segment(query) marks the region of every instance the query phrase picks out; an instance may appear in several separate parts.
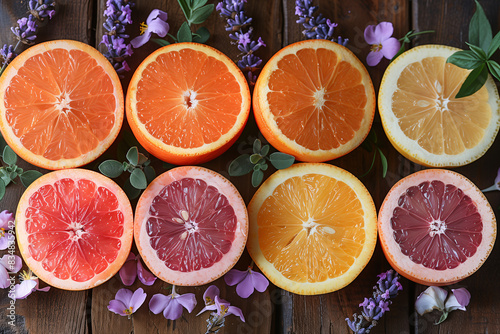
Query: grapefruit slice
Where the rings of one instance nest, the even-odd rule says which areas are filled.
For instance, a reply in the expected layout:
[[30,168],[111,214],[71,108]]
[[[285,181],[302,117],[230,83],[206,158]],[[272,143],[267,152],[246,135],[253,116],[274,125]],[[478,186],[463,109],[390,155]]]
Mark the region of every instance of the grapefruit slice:
[[103,283],[117,273],[126,260],[131,248],[133,236],[133,215],[130,203],[126,195],[118,185],[108,178],[98,173],[82,169],[68,169],[48,173],[39,178],[30,185],[20,199],[16,215],[16,233],[20,252],[26,264],[40,279],[52,286],[66,290],[80,290],[89,289]]
[[212,282],[227,272],[239,259],[244,249],[248,232],[248,218],[245,204],[237,190],[229,181],[217,173],[205,168],[186,166],[172,169],[157,177],[142,194],[136,209],[134,231],[136,244],[143,261],[156,276],[169,283],[177,285],[197,286]]
[[289,45],[276,53],[263,68],[254,88],[253,107],[256,120],[260,130],[269,143],[282,152],[290,154],[299,160],[309,162],[321,162],[337,158],[348,153],[361,144],[368,134],[371,127],[375,111],[375,93],[370,77],[365,67],[353,53],[343,46],[326,40],[308,40]]
[[497,87],[489,74],[484,86],[472,96],[456,99],[455,97],[470,71],[446,62],[447,58],[460,49],[439,45],[423,45],[411,49],[402,54],[391,63],[384,74],[380,87],[378,105],[381,118],[386,135],[396,149],[405,157],[421,165],[433,167],[448,167],[465,165],[481,157],[493,143],[500,127],[500,102]]
[[394,185],[385,198],[379,213],[378,226],[381,245],[388,262],[402,275],[415,282],[426,285],[447,285],[455,283],[469,276],[479,269],[490,253],[496,238],[496,220],[488,201],[477,187],[469,180],[458,173],[446,170],[431,169],[418,172],[404,178]]
[[169,163],[181,165],[204,163],[220,155],[232,145],[241,133],[249,115],[251,97],[246,79],[242,73],[232,60],[212,47],[196,43],[176,43],[157,50],[145,59],[137,69],[132,78],[127,93],[127,118],[133,132],[143,147],[156,157]]
[[373,253],[377,239],[376,210],[369,192],[357,178],[345,170],[328,164],[314,163],[303,163],[278,171],[265,181],[255,194],[249,205],[250,230],[247,249],[255,263],[274,285],[293,293],[307,295],[323,294],[341,289],[352,282],[359,274],[369,261]]
[[123,93],[120,81],[112,65],[99,51],[83,43],[67,40],[60,40],[42,43],[31,47],[15,58],[0,78],[0,129],[8,145],[24,160],[34,165],[51,170],[82,166],[96,159],[110,146],[119,133],[123,120],[124,108]]

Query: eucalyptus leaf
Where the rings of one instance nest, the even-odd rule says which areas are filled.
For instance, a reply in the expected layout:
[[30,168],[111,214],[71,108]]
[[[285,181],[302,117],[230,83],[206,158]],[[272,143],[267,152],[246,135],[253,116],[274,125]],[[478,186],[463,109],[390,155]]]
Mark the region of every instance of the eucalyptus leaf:
[[449,57],[447,59],[447,63],[451,63],[461,68],[468,69],[473,69],[479,67],[482,62],[477,56],[475,53],[469,50],[462,50],[464,51],[460,51],[456,52]]
[[251,172],[253,167],[253,165],[250,161],[250,156],[247,154],[245,154],[240,156],[233,160],[229,166],[228,171],[230,176],[240,176],[245,175]]
[[210,33],[208,29],[205,27],[200,27],[196,32],[194,36],[193,37],[193,42],[199,43],[202,44],[206,43],[210,37]]
[[477,57],[478,59],[483,61],[487,60],[487,56],[485,51],[479,47],[474,45],[467,42],[466,43],[472,51]]
[[6,186],[4,182],[0,178],[0,200],[2,200],[5,194],[6,190]]
[[123,173],[124,169],[124,164],[119,162],[120,161],[112,160],[106,160],[100,164],[98,168],[101,173],[106,176],[112,178],[116,178],[120,176]]
[[11,173],[4,168],[5,167],[0,167],[0,178],[3,182],[6,187],[11,181],[10,174]]
[[151,41],[163,47],[164,46],[170,45],[171,43],[164,39],[158,38],[153,38],[155,39],[151,39]]
[[130,178],[130,181],[131,185],[138,189],[145,189],[147,186],[147,181],[145,173],[141,170],[141,169],[137,168],[131,173],[129,180]]
[[123,189],[127,195],[130,200],[137,198],[140,194],[141,190],[136,188],[131,184],[129,179],[127,179],[124,184]]
[[188,22],[184,22],[179,29],[178,33],[177,34],[177,38],[179,42],[192,42],[192,35],[191,30],[189,26]]
[[471,19],[469,26],[469,43],[479,47],[484,51],[487,52],[492,40],[492,33],[491,26],[488,20],[482,7],[477,0],[476,1],[476,10],[474,14]]
[[380,156],[382,167],[382,174],[383,178],[385,178],[387,174],[388,167],[388,163],[386,158],[384,154],[383,153],[380,148],[377,148]]
[[258,139],[256,139],[253,144],[253,153],[256,154],[260,154],[261,148],[262,148],[262,144],[260,140]]
[[126,156],[127,160],[133,165],[138,165],[139,157],[139,155],[138,148],[134,146],[129,149]]
[[4,147],[3,154],[2,156],[5,163],[9,165],[13,165],[16,164],[17,160],[17,155],[8,145]]
[[258,187],[262,181],[264,176],[264,173],[260,170],[255,170],[252,175],[252,180],[251,180],[253,188],[254,187]]
[[488,68],[491,73],[496,79],[500,81],[500,66],[497,62],[490,60],[487,62]]
[[144,173],[146,177],[147,182],[148,184],[152,182],[156,177],[156,173],[153,167],[151,166],[146,166],[144,169]]
[[189,24],[200,24],[204,22],[212,13],[214,9],[214,4],[210,4],[199,8],[198,8],[192,11],[191,16],[188,20]]
[[269,158],[273,166],[277,169],[284,169],[289,167],[294,163],[295,159],[293,156],[280,152],[275,152],[271,154]]
[[252,154],[249,159],[252,164],[257,164],[262,158],[263,157],[259,154]]
[[462,85],[460,89],[455,98],[460,98],[472,95],[476,92],[483,86],[486,81],[488,74],[487,66],[483,63],[477,68],[470,72],[468,76]]
[[26,187],[27,187],[37,179],[44,175],[40,172],[35,170],[29,170],[20,174],[19,177],[22,184]]
[[270,147],[269,145],[264,145],[260,151],[260,155],[264,157],[269,153]]

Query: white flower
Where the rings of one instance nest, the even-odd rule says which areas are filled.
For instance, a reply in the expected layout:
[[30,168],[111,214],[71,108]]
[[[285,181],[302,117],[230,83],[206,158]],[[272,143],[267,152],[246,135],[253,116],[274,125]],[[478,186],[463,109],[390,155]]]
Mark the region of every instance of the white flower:
[[444,311],[445,307],[445,302],[448,292],[444,289],[434,286],[430,286],[425,291],[420,294],[415,303],[415,307],[418,314],[422,315],[426,313],[431,312],[435,309],[440,311]]

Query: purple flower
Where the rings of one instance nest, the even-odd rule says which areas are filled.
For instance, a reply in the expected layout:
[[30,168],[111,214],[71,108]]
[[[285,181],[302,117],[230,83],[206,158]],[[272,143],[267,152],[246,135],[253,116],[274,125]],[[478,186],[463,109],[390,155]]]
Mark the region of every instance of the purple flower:
[[213,285],[212,285],[208,287],[204,293],[203,298],[203,300],[205,304],[205,307],[196,315],[199,315],[204,312],[208,310],[215,310],[216,308],[215,301],[215,297],[219,297],[220,291],[217,286]]
[[56,5],[55,1],[49,0],[30,0],[29,3],[29,7],[30,13],[31,13],[36,16],[38,20],[43,21],[48,16],[51,20],[54,14],[55,16],[55,5]]
[[224,277],[224,279],[227,285],[232,286],[237,285],[236,290],[237,294],[242,298],[247,298],[256,290],[260,292],[264,292],[267,288],[269,284],[269,282],[266,277],[262,274],[254,271],[249,267],[246,271],[242,271],[234,269],[230,270]]
[[22,267],[22,260],[18,255],[13,255],[5,254],[0,260],[0,288],[4,289],[9,287],[12,284],[9,273],[17,273]]
[[141,23],[141,35],[131,40],[131,43],[134,48],[138,48],[148,42],[150,38],[152,33],[155,33],[161,37],[165,37],[169,30],[169,25],[166,21],[168,16],[167,13],[162,11],[158,9],[154,9],[149,15],[145,23],[147,24]]
[[375,26],[371,24],[365,28],[364,37],[366,42],[371,45],[371,50],[367,57],[367,64],[370,66],[374,66],[378,64],[384,56],[386,59],[392,59],[396,54],[400,48],[400,42],[392,36],[394,30],[392,22],[382,22]]
[[471,296],[470,292],[466,289],[464,288],[460,288],[458,289],[451,289],[451,293],[452,292],[446,301],[445,305],[445,309],[449,312],[453,311],[458,309],[459,310],[465,311],[470,302]]
[[172,294],[166,296],[162,294],[155,294],[151,299],[149,303],[149,308],[154,314],[158,314],[162,311],[165,318],[171,320],[175,320],[179,319],[182,315],[184,307],[190,314],[197,304],[195,294],[191,293],[187,293],[182,295],[175,293],[175,285],[172,288]]
[[22,282],[20,284],[16,284],[14,288],[15,294],[15,299],[24,299],[29,296],[32,292],[37,291],[41,291],[46,292],[50,290],[50,286],[40,289],[39,286],[39,281],[37,277],[33,275],[30,269],[28,272],[24,271],[21,275]]
[[125,263],[120,270],[119,275],[124,285],[128,286],[132,285],[135,281],[137,277],[143,284],[148,286],[153,285],[157,278],[151,273],[146,270],[143,266],[140,259],[140,255],[135,255],[131,252],[128,257]]
[[15,242],[15,238],[14,234],[8,232],[15,227],[13,214],[9,210],[5,210],[0,213],[0,250],[4,250],[8,248],[12,244]]
[[231,314],[239,317],[242,322],[246,322],[242,312],[240,308],[233,306],[231,306],[229,302],[225,301],[226,300],[219,299],[219,296],[215,296],[215,301],[216,311],[219,318],[224,318]]
[[425,291],[420,294],[415,303],[415,307],[418,314],[422,315],[426,313],[431,312],[436,309],[442,313],[440,318],[436,324],[439,324],[446,320],[449,313],[455,310],[460,310],[465,311],[470,301],[471,296],[468,290],[464,288],[455,289],[451,289],[451,294],[445,289],[439,287],[431,286],[426,289]]
[[497,174],[496,179],[495,177],[494,185],[491,186],[487,188],[482,190],[482,192],[487,192],[491,191],[500,190],[500,169],[499,167]]
[[119,290],[116,294],[114,299],[109,302],[108,309],[112,312],[116,314],[130,318],[132,314],[136,312],[138,308],[140,308],[146,299],[147,295],[141,287],[134,292],[130,290],[124,288]]

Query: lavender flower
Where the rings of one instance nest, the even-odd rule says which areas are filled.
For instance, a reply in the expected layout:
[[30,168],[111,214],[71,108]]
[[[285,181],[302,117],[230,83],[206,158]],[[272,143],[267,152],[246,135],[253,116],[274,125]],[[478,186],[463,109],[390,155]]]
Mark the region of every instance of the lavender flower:
[[55,8],[56,4],[55,1],[49,0],[30,0],[29,3],[29,13],[36,17],[36,19],[42,22],[48,17],[50,20],[55,14]]
[[245,319],[241,310],[237,307],[231,306],[229,302],[219,297],[220,290],[214,285],[208,287],[203,296],[203,299],[205,303],[205,306],[197,315],[209,310],[211,311],[210,316],[207,320],[207,330],[205,334],[216,333],[224,326],[225,318],[226,317],[231,314],[239,317],[241,321],[245,322]]
[[130,319],[131,315],[136,312],[138,308],[140,308],[146,299],[147,295],[141,287],[134,292],[130,290],[124,288],[119,290],[116,294],[114,299],[109,302],[108,309],[114,313],[122,316],[126,316]]
[[376,326],[378,320],[389,310],[389,306],[392,302],[389,298],[394,298],[402,288],[401,284],[399,282],[399,275],[391,269],[379,275],[378,274],[379,279],[373,289],[374,289],[373,296],[369,298],[365,298],[363,302],[358,306],[362,307],[361,316],[355,313],[352,320],[346,318],[349,327],[355,334],[362,334],[369,333],[372,328]]
[[244,4],[247,0],[222,0],[216,7],[217,11],[219,11],[221,16],[226,18],[227,23],[226,27],[226,31],[230,32],[229,37],[234,40],[242,54],[242,58],[236,63],[242,70],[242,71],[247,73],[247,79],[252,87],[257,79],[256,73],[263,60],[253,54],[261,47],[265,47],[266,46],[261,37],[259,37],[257,41],[252,40],[253,28],[250,26],[252,22],[252,18],[246,16],[244,9]]
[[318,10],[318,6],[312,6],[312,0],[296,0],[295,14],[300,17],[296,22],[303,25],[304,28],[303,33],[306,38],[311,39],[326,39],[345,46],[349,40],[339,36],[335,38],[333,36],[335,28],[337,24],[332,22],[328,19],[324,18],[321,13],[316,16],[313,14]]

